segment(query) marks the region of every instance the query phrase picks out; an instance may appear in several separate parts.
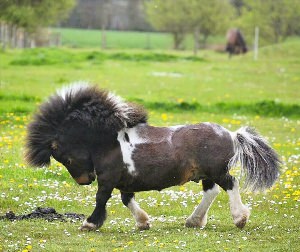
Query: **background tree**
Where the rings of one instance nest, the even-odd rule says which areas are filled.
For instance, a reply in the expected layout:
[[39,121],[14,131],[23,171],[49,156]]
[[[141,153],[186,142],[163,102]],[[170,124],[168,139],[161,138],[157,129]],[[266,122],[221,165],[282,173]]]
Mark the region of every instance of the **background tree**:
[[[86,28],[91,29],[102,29],[102,20],[106,18],[106,29],[113,30],[150,30],[150,26],[146,21],[145,17],[143,0],[77,0],[77,3],[69,17],[69,18],[60,23],[61,26],[66,27]],[[108,8],[109,13],[105,12]]]
[[148,20],[153,27],[158,30],[172,33],[173,39],[173,49],[181,49],[185,36],[189,29],[188,15],[187,11],[189,3],[189,1],[183,0],[154,0],[145,2],[146,8],[146,12]]
[[200,37],[202,37],[202,44],[204,48],[208,37],[212,35],[220,34],[224,34],[228,28],[230,20],[233,18],[234,10],[232,5],[226,0],[210,0],[208,5],[206,0],[189,0],[188,10],[185,12],[188,13],[187,18],[189,25],[190,30],[194,35],[194,54],[196,55],[199,47],[200,41]]
[[146,3],[148,19],[155,28],[159,30],[170,32],[173,34],[174,42],[174,48],[176,49],[180,48],[186,34],[189,33],[194,33],[194,54],[196,54],[200,43],[200,37],[202,37],[202,44],[205,45],[208,37],[215,34],[220,33],[225,34],[230,20],[233,16],[233,7],[228,0],[210,0],[208,5],[207,0],[153,0]]
[[4,22],[7,27],[8,27],[10,40],[12,41],[14,36],[15,31],[19,28],[23,28],[27,33],[31,34],[35,33],[38,29],[42,27],[46,27],[52,24],[56,24],[60,20],[66,17],[69,12],[75,4],[75,0],[59,0],[55,1],[51,0],[0,0],[0,21]]
[[0,19],[17,26],[25,28],[33,32],[37,27],[46,26],[57,23],[61,20],[65,18],[74,5],[75,4],[75,0],[59,0],[55,1],[51,0],[1,0],[0,11]]
[[300,1],[296,0],[247,0],[242,9],[242,15],[237,20],[236,24],[248,33],[252,35],[256,26],[260,28],[260,39],[264,44],[269,43],[277,43],[282,41],[286,39],[290,35],[297,33],[300,28]]
[[244,4],[245,0],[229,0],[231,4],[232,4],[235,9],[236,13],[237,16],[241,16],[242,14],[242,8],[244,7],[245,3]]

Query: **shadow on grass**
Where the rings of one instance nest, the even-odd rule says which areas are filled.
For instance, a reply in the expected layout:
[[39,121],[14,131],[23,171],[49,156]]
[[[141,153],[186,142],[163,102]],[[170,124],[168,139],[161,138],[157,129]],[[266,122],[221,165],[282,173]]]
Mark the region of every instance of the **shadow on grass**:
[[133,53],[121,52],[102,52],[98,51],[82,52],[81,51],[74,53],[70,52],[66,50],[55,48],[46,49],[42,48],[23,50],[21,54],[10,62],[11,65],[25,66],[28,65],[40,66],[45,65],[64,64],[66,63],[73,64],[71,63],[89,62],[93,64],[99,64],[106,60],[115,60],[128,61],[141,62],[139,61],[148,62],[167,62],[183,60],[189,61],[200,62],[205,61],[204,59],[199,57],[193,56],[183,56],[171,54],[164,53],[148,52]]
[[[268,117],[285,117],[300,118],[300,105],[296,104],[287,104],[276,102],[272,100],[265,100],[253,103],[228,102],[224,103],[224,102],[208,105],[204,105],[197,102],[175,102],[167,101],[163,102],[157,101],[145,101],[141,99],[131,98],[130,101],[144,105],[148,109],[166,112],[181,113],[185,111],[191,111],[212,113],[219,114],[237,114],[246,115],[246,114],[263,116]],[[12,95],[0,93],[0,112],[29,113],[35,108],[37,103],[41,102],[41,98],[28,95]],[[15,105],[12,107],[3,105],[12,101]],[[21,106],[17,106],[19,102]]]
[[241,103],[237,102],[217,103],[210,105],[203,105],[196,102],[190,102],[192,103],[184,102],[179,103],[175,102],[152,102],[144,101],[140,99],[132,99],[132,101],[143,104],[147,109],[169,112],[173,112],[192,111],[213,113],[232,114],[247,114],[264,116],[271,117],[291,117],[300,118],[300,105],[296,104],[285,104],[276,102],[272,100],[265,100],[253,103]]

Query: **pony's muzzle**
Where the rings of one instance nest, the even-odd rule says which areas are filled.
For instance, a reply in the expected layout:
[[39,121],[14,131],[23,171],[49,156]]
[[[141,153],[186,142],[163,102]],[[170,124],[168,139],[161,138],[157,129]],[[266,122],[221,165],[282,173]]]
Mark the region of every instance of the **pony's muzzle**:
[[95,172],[90,172],[92,173],[86,173],[80,176],[81,177],[74,178],[76,182],[80,185],[88,185],[92,183],[94,180],[95,182],[96,176]]

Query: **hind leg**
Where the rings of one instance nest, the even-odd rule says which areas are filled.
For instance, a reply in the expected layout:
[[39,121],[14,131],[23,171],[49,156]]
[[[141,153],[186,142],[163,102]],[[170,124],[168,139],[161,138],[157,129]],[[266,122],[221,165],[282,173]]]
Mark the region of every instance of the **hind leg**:
[[249,218],[250,214],[250,210],[242,203],[241,198],[239,191],[239,183],[237,179],[232,176],[228,174],[226,174],[226,175],[217,181],[215,182],[218,184],[226,191],[229,197],[230,208],[231,214],[233,218],[234,223],[237,227],[242,229],[246,224]]
[[186,221],[186,227],[203,227],[206,225],[207,221],[207,214],[210,207],[213,202],[220,191],[218,185],[217,185],[213,182],[209,180],[202,180],[203,190],[203,197],[200,203],[191,215]]
[[129,193],[121,192],[121,198],[124,205],[129,208],[136,221],[136,226],[141,230],[146,230],[150,228],[150,224],[148,215],[144,210],[140,208],[138,204],[135,200],[134,197],[134,193]]

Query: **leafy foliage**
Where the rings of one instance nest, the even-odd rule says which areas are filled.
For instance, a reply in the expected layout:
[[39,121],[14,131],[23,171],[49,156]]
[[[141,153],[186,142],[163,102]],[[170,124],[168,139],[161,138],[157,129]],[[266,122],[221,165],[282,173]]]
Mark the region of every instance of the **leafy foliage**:
[[158,30],[171,32],[173,34],[174,44],[174,49],[180,49],[185,35],[188,31],[188,27],[187,16],[185,12],[188,6],[188,2],[184,0],[176,0],[176,4],[171,0],[155,0],[146,2],[147,12],[148,18],[151,24]]
[[297,0],[250,0],[245,3],[242,9],[242,15],[236,20],[236,24],[248,33],[253,33],[255,27],[259,27],[262,40],[263,43],[277,43],[285,40],[288,36],[299,32],[300,26],[300,2]]
[[[189,1],[181,0],[154,0],[146,3],[146,8],[149,21],[156,29],[173,33],[174,43],[174,49],[180,49],[185,35],[190,32],[199,32],[203,36],[203,40],[206,41],[207,37],[218,32],[224,33],[224,31],[233,12],[233,8],[227,1],[219,0],[211,0],[208,5],[206,0],[193,0]],[[195,37],[195,43],[198,43],[198,37]]]
[[58,20],[64,19],[76,2],[73,0],[60,0],[56,1],[48,0],[41,0],[37,1],[33,0],[3,0],[0,4],[0,19],[17,26],[25,28],[30,32],[35,31],[37,27],[47,26],[53,24],[57,23]]

